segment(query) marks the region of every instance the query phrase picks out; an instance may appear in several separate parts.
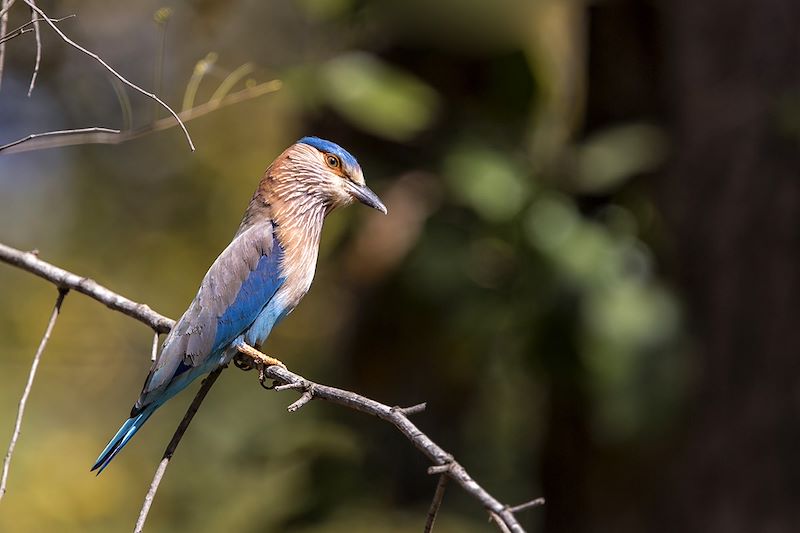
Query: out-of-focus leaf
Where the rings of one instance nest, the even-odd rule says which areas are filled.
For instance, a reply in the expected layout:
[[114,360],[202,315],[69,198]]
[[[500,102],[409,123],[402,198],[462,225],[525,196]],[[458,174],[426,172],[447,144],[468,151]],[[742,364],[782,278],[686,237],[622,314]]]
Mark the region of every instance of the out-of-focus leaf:
[[528,196],[530,187],[526,181],[522,170],[510,157],[485,148],[474,147],[460,149],[448,156],[445,161],[445,173],[452,187],[461,199],[486,219],[493,222],[508,220],[519,212]]
[[325,95],[332,106],[345,117],[359,127],[376,135],[395,140],[407,140],[428,126],[433,118],[438,106],[438,95],[433,89],[411,74],[391,66],[372,55],[364,53],[350,53],[338,57],[325,64],[322,69]]
[[628,124],[607,129],[593,135],[577,149],[577,175],[572,186],[577,190],[583,192],[603,192],[617,186],[626,180],[638,174],[656,169],[666,157],[667,143],[664,133],[657,127],[646,124]]

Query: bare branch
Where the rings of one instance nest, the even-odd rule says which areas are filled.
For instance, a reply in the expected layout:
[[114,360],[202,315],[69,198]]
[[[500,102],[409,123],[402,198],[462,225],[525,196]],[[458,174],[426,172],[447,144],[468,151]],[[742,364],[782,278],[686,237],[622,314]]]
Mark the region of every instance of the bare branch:
[[525,503],[515,506],[509,508],[508,510],[513,513],[515,513],[535,507],[542,506],[545,504],[545,499],[540,497]]
[[[36,15],[36,12],[31,9],[31,21],[34,27],[36,43],[36,59],[27,96],[30,98],[32,94],[38,74],[40,68],[42,47],[39,20]],[[35,0],[30,0],[31,4],[35,5]]]
[[[313,382],[277,364],[265,367],[263,361],[276,361],[250,346],[242,344],[237,347],[243,356],[253,359],[251,366],[256,369],[260,366],[264,375],[280,384],[275,390],[303,390],[302,398],[289,407],[296,409],[313,399],[317,398],[377,417],[392,424],[422,453],[433,463],[428,472],[446,475],[457,483],[489,512],[491,518],[501,530],[513,533],[524,533],[524,529],[515,518],[512,508],[502,504],[475,481],[463,466],[409,420],[404,410],[392,407],[352,392]],[[72,288],[138,320],[161,332],[167,332],[175,322],[157,313],[144,304],[138,304],[91,281],[59,268],[38,259],[35,253],[25,252],[0,244],[0,260],[28,271],[53,283],[61,289]],[[159,483],[154,479],[155,485],[148,494],[149,500],[145,504],[149,509]],[[166,464],[163,460],[156,474],[159,482],[166,468]],[[534,505],[524,504],[523,509]],[[143,508],[145,518],[147,511]]]
[[135,528],[134,533],[141,533],[162,478],[173,455],[184,434],[208,392],[224,368],[220,367],[210,373],[203,381],[201,386],[178,427],[175,432],[162,457],[142,506]]
[[[45,19],[36,18],[33,14],[31,20],[10,31],[7,31],[4,37],[0,37],[0,43],[4,43],[23,34],[32,32],[35,30],[29,27],[35,25],[39,22],[43,21]],[[62,17],[58,19],[50,19],[54,22],[60,22],[75,16],[74,14]]]
[[[34,134],[32,134],[2,146],[0,146],[0,152],[3,152],[15,146],[37,139],[46,139],[50,137],[58,137],[62,139],[68,137],[98,134],[104,136],[120,134],[120,130],[98,127],[84,128],[52,131]],[[8,153],[14,153],[13,150]]]
[[0,243],[0,261],[16,266],[49,281],[58,287],[64,289],[73,289],[102,303],[113,310],[121,312],[149,326],[160,333],[167,333],[174,324],[174,321],[152,310],[149,306],[135,302],[113,292],[92,280],[69,272],[39,259],[38,252],[24,252]]
[[440,475],[431,505],[428,512],[425,526],[424,533],[431,533],[439,510],[442,503],[447,482],[449,478],[445,475]]
[[68,289],[59,288],[58,295],[52,312],[46,328],[32,362],[26,385],[20,400],[15,424],[10,443],[3,464],[2,478],[0,480],[0,499],[1,501],[7,489],[7,485],[10,463],[15,447],[21,431],[21,426],[26,404],[31,390],[41,357],[50,337]]
[[443,474],[449,472],[452,466],[452,462],[448,462],[448,463],[437,465],[432,466],[427,469],[427,473],[431,475],[439,474]]
[[88,56],[92,58],[99,63],[124,84],[157,102],[168,111],[178,123],[181,128],[192,151],[196,150],[195,149],[193,142],[183,122],[174,110],[156,95],[147,91],[130,81],[119,73],[101,58],[96,54],[81,46],[67,36],[64,32],[59,29],[53,21],[46,13],[36,6],[34,0],[23,0],[28,6],[42,17],[47,24],[68,44]]
[[8,20],[8,12],[15,0],[2,0],[0,3],[0,88],[2,85],[2,78],[5,59],[5,53],[6,45],[5,45]]
[[156,361],[158,352],[159,336],[159,332],[156,330],[154,330],[153,343],[152,342],[151,357],[151,361],[154,362]]
[[15,2],[15,0],[3,0],[0,4],[0,17],[6,16],[8,12]]
[[503,519],[500,516],[500,515],[492,511],[489,511],[490,521],[494,522],[495,524],[502,533],[513,533],[511,529],[507,526]]
[[[428,472],[444,473],[455,481],[468,493],[480,502],[490,513],[494,513],[503,524],[513,533],[522,533],[524,530],[509,509],[481,487],[453,457],[434,442],[414,425],[402,411],[352,392],[316,383],[277,365],[267,367],[264,371],[268,377],[283,384],[302,383],[304,392],[302,396],[311,395],[303,404],[312,398],[319,398],[358,411],[378,417],[392,424],[426,456],[434,465]],[[249,356],[254,348],[248,346],[246,351],[239,347],[243,354]]]
[[393,407],[393,409],[407,415],[417,414],[425,411],[427,404],[424,402],[413,406],[402,408],[397,406]]
[[[99,127],[55,131],[33,134],[5,145],[0,146],[0,155],[4,155],[57,147],[91,144],[118,144],[142,137],[148,134],[169,129],[177,125],[171,117],[167,117],[140,128],[123,132],[119,130]],[[210,101],[180,113],[181,120],[185,123],[227,106],[249,100],[279,90],[282,85],[281,80],[272,80],[233,93],[217,101]]]

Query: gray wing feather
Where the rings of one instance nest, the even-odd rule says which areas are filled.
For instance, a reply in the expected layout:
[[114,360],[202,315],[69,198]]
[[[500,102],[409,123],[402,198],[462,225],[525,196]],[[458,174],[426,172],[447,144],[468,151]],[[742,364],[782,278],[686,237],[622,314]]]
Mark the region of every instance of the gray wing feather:
[[273,239],[273,225],[269,221],[252,226],[239,233],[225,250],[219,255],[206,274],[194,299],[165,340],[160,357],[150,371],[137,406],[148,404],[148,398],[164,389],[173,378],[181,363],[187,366],[194,367],[202,365],[210,355],[216,334],[217,321],[234,301],[243,283],[256,267],[261,257],[272,253]]

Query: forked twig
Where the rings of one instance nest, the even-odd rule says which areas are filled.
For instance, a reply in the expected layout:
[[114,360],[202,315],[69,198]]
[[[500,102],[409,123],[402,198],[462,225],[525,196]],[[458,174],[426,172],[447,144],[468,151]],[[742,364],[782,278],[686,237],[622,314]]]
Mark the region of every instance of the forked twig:
[[158,96],[143,89],[120,74],[106,62],[96,54],[81,46],[71,39],[59,28],[55,24],[44,11],[37,7],[34,0],[23,0],[30,8],[38,13],[44,20],[61,38],[65,42],[76,49],[92,58],[99,63],[124,84],[157,102],[168,111],[178,123],[181,128],[192,151],[195,150],[194,144],[184,123],[175,111]]
[[[32,32],[34,29],[29,27],[45,19],[35,18],[33,15],[31,20],[23,24],[12,30],[6,32],[5,36],[0,37],[0,43],[4,43],[23,34]],[[50,19],[54,22],[61,22],[65,20],[76,16],[73,14],[56,19]]]
[[26,385],[20,400],[14,428],[9,446],[4,460],[3,467],[2,476],[0,480],[0,501],[2,499],[7,490],[7,483],[11,459],[18,439],[21,431],[21,426],[27,401],[31,390],[41,357],[53,330],[63,302],[69,289],[59,288],[57,298],[52,312],[46,328],[32,362]]

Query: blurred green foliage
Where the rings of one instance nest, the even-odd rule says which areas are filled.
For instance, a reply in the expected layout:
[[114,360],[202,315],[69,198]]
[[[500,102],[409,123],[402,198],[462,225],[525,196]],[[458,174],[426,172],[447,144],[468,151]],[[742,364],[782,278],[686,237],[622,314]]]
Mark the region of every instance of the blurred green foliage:
[[[488,2],[368,2],[337,0],[141,3],[122,6],[96,1],[50,5],[52,17],[76,11],[81,24],[64,22],[64,29],[137,81],[151,79],[160,37],[152,13],[170,7],[162,97],[179,103],[198,59],[216,54],[191,98],[206,101],[230,72],[246,62],[258,65],[251,78],[284,80],[281,92],[233,106],[188,124],[199,150],[191,155],[176,128],[120,146],[89,146],[0,157],[0,241],[25,249],[38,248],[43,257],[176,318],[190,300],[202,275],[232,234],[260,173],[282,149],[304,134],[325,135],[358,156],[369,182],[388,204],[388,219],[355,207],[328,219],[315,287],[296,312],[275,331],[266,349],[309,378],[353,389],[394,405],[428,401],[428,412],[417,417],[420,426],[455,455],[493,493],[511,504],[540,495],[543,454],[549,434],[574,430],[558,415],[564,393],[585,407],[591,441],[600,449],[638,450],[666,430],[680,401],[686,378],[680,305],[662,277],[657,263],[663,238],[657,211],[636,179],[660,166],[669,148],[659,128],[640,117],[582,131],[586,70],[581,6],[547,0]],[[265,393],[249,374],[227,370],[184,439],[153,507],[149,531],[420,531],[436,480],[425,475],[425,463],[409,444],[382,423],[316,403],[291,416],[283,409],[292,397]],[[87,469],[128,411],[147,372],[151,336],[147,328],[78,295],[69,296],[42,365],[11,471],[10,491],[0,506],[0,531],[115,531],[131,527],[159,456],[192,394],[188,391],[163,409],[102,477],[93,478]],[[31,41],[13,41],[0,99],[0,143],[35,131],[120,122],[117,98],[102,72],[48,36],[40,84],[30,101],[25,98]],[[0,438],[10,434],[18,395],[56,290],[20,271],[3,266],[0,270],[0,337]],[[435,531],[487,531],[484,513],[452,486]],[[131,95],[135,125],[151,121],[151,103]],[[521,515],[526,527],[537,530],[542,510]]]

